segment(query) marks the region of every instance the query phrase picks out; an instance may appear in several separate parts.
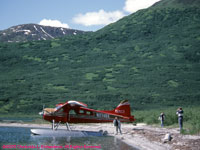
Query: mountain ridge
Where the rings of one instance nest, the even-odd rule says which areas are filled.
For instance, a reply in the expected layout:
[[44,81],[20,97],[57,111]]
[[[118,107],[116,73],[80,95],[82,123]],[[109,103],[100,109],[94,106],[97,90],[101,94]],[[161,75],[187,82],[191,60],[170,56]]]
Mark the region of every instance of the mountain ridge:
[[200,7],[200,1],[198,0],[162,0],[160,1],[155,3],[152,7]]
[[41,40],[49,40],[65,36],[81,34],[87,33],[86,32],[78,30],[65,28],[61,27],[56,27],[46,26],[35,24],[20,24],[22,25],[13,26],[7,29],[3,30],[0,31],[0,42],[23,42]]

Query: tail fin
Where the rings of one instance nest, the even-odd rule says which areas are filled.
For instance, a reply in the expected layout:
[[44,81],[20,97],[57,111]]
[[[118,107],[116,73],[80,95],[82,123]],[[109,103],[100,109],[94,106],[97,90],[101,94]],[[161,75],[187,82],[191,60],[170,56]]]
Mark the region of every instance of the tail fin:
[[125,116],[130,117],[131,115],[130,102],[129,104],[128,100],[122,100],[124,101],[120,101],[122,102],[114,109],[115,113],[121,115]]

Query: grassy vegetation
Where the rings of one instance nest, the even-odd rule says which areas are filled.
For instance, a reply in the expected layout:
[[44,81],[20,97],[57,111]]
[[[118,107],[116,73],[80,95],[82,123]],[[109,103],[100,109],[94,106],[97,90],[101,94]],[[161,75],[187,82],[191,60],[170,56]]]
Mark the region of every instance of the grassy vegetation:
[[[165,127],[170,128],[179,128],[178,123],[178,119],[176,113],[177,108],[176,107],[172,107],[170,108],[149,110],[143,111],[133,111],[132,114],[134,114],[137,123],[142,122],[152,125],[152,124],[157,125],[161,124],[160,123],[160,119],[159,121],[158,118],[161,112],[164,112],[166,116],[164,124]],[[184,110],[184,114],[183,129],[184,127],[183,133],[186,134],[199,134],[200,132],[200,107],[185,107]]]

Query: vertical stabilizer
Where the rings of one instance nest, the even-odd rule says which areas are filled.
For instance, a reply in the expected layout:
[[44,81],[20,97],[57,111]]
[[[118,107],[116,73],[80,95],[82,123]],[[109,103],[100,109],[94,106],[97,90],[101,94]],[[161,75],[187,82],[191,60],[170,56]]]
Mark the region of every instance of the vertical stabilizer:
[[116,112],[114,113],[125,116],[130,117],[131,115],[130,102],[129,104],[128,100],[122,100],[124,101],[120,101],[122,102],[116,107],[114,111]]

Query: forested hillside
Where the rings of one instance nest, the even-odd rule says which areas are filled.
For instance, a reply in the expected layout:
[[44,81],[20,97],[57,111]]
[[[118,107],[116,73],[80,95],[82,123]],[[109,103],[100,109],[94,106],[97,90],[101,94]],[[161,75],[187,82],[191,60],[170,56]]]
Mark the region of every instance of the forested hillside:
[[[173,8],[170,4],[164,6],[158,3],[149,9],[141,10],[118,21],[105,27],[97,32],[46,41],[40,41],[21,43],[0,43],[0,106],[0,112],[5,113],[18,112],[35,113],[42,109],[42,103],[51,106],[59,102],[64,102],[71,99],[81,101],[88,104],[88,106],[97,109],[110,109],[116,106],[122,99],[128,99],[135,110],[143,109],[174,106],[179,106],[200,105],[200,10],[199,5],[193,5],[185,3]],[[176,4],[181,0],[176,0]]]

